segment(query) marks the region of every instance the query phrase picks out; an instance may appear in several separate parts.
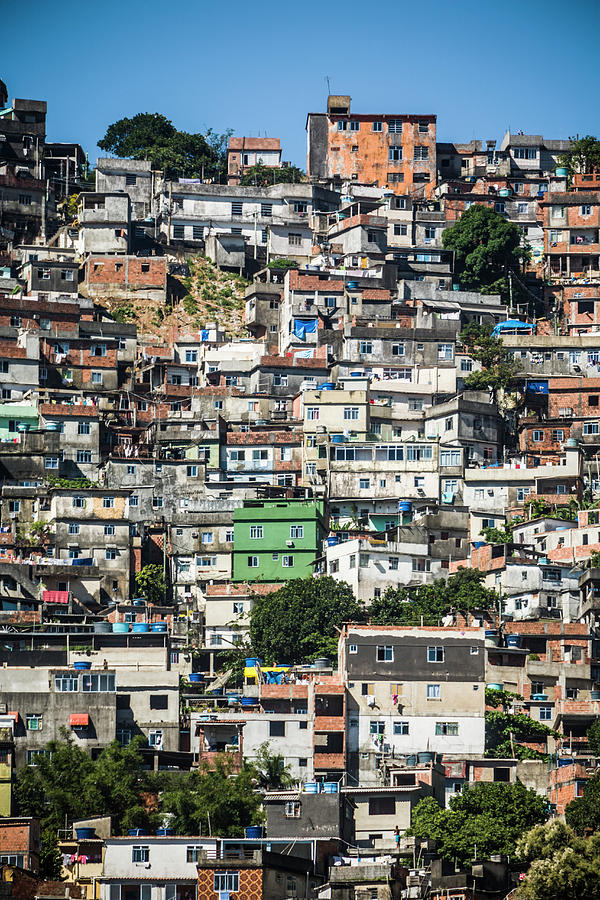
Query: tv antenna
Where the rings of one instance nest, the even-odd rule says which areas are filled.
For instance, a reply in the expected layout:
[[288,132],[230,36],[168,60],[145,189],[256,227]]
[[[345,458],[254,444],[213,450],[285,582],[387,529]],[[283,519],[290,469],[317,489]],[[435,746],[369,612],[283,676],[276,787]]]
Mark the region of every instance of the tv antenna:
[[325,79],[327,83],[328,91],[328,95],[332,94],[331,93],[330,83],[330,79],[329,76],[325,76]]

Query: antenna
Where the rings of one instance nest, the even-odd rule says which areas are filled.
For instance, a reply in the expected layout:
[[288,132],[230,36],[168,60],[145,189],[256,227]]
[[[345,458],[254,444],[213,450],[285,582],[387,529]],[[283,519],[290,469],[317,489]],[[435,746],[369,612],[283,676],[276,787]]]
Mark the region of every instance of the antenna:
[[332,94],[331,93],[330,83],[330,79],[329,76],[325,76],[325,79],[327,83],[328,91],[328,95]]

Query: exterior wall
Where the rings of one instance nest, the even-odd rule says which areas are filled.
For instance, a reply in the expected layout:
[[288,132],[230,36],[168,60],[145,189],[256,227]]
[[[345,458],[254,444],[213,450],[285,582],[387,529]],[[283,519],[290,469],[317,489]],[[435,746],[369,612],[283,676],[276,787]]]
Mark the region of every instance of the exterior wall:
[[[308,138],[308,153],[307,172],[310,180],[346,181],[355,180],[388,188],[399,194],[410,193],[416,188],[428,195],[434,186],[436,177],[436,117],[429,115],[382,115],[350,114],[349,105],[347,114],[332,112],[328,114],[309,113],[307,122]],[[422,155],[427,157],[421,161],[415,158],[415,147],[423,147]],[[394,148],[401,152],[391,153]],[[401,159],[390,159],[399,155]]]
[[98,158],[96,169],[96,191],[100,193],[126,192],[131,200],[133,217],[141,220],[152,213],[152,201],[153,179],[150,162],[143,160],[132,160],[105,158]]
[[90,296],[97,297],[109,296],[119,298],[142,297],[155,300],[164,301],[166,296],[166,257],[147,257],[121,256],[117,258],[92,255],[86,260],[85,271],[85,289]]

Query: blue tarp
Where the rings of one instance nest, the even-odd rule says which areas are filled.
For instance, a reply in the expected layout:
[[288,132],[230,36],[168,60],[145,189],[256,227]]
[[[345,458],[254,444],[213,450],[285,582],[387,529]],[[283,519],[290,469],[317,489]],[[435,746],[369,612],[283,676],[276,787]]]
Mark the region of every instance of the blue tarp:
[[548,381],[527,381],[526,392],[528,393],[545,394],[549,394]]
[[519,320],[514,320],[510,319],[499,323],[492,329],[492,337],[496,337],[503,332],[507,331],[522,330],[528,330],[530,334],[535,330],[535,326],[529,323],[523,322]]
[[314,334],[317,330],[317,319],[294,319],[293,334],[301,340],[305,340],[307,334]]
[[209,339],[209,330],[207,329],[202,329],[200,335],[201,333],[201,340],[204,341],[208,341]]

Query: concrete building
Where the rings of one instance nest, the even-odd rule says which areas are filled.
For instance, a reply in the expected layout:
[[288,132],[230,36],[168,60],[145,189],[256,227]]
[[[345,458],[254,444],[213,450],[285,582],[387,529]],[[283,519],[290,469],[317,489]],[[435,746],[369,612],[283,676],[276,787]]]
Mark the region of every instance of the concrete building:
[[387,188],[398,194],[429,195],[436,181],[436,115],[366,114],[351,113],[351,98],[347,96],[329,95],[326,113],[309,113],[307,117],[308,149],[307,172],[309,181],[322,182],[339,187],[343,181],[351,180]]
[[80,257],[90,253],[100,254],[109,253],[127,254],[131,246],[131,203],[128,195],[124,193],[100,193],[84,192],[79,195],[78,208],[78,233],[75,245]]
[[150,161],[146,160],[120,159],[114,158],[98,158],[95,172],[96,178],[96,193],[112,194],[124,192],[128,195],[131,202],[131,218],[137,220],[141,220],[152,215],[153,209],[154,179]]
[[124,300],[135,299],[147,299],[162,302],[166,301],[167,271],[166,257],[149,257],[100,255],[92,253],[85,260],[82,288],[89,297],[120,299]]
[[466,755],[482,754],[484,749],[485,659],[483,630],[478,628],[414,628],[398,626],[347,626],[339,639],[339,669],[348,688],[348,771],[362,783],[376,782],[386,758],[426,751]]
[[280,499],[276,500],[245,500],[242,506],[234,511],[233,581],[240,582],[266,581],[272,582],[305,577],[312,573],[312,565],[325,532],[324,508],[321,501]]

